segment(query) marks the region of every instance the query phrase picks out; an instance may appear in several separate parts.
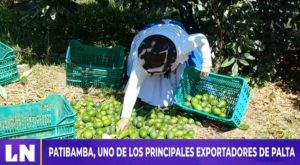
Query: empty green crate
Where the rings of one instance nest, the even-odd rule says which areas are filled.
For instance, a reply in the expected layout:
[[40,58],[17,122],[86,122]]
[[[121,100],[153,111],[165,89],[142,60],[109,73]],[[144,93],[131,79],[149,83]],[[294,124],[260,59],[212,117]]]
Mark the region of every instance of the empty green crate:
[[118,45],[111,48],[104,48],[92,46],[85,45],[76,40],[72,40],[69,44],[67,51],[66,60],[66,71],[67,85],[70,85],[84,87],[88,87],[92,86],[99,87],[109,86],[110,87],[117,87],[121,86],[123,80],[124,68],[124,47]]
[[[175,99],[175,104],[182,108],[184,110],[188,112],[194,113],[215,121],[229,125],[234,127],[238,127],[241,123],[245,114],[250,95],[250,90],[248,86],[246,81],[241,77],[237,77],[227,76],[215,73],[211,73],[206,77],[200,77],[200,71],[192,67],[187,67],[183,75],[179,85],[176,92]],[[223,99],[227,101],[228,105],[226,107],[229,113],[230,118],[223,118],[216,116],[212,114],[197,110],[190,107],[185,106],[184,101],[185,103],[187,95],[193,96],[197,94],[203,94],[205,93],[211,94],[215,96],[219,99]]]
[[0,85],[5,85],[15,81],[19,80],[19,74],[17,68],[16,60],[15,56],[13,52],[13,49],[1,42],[0,43]]
[[[122,69],[112,69],[108,71],[99,70],[98,69],[96,74],[95,75],[95,70],[91,71],[85,70],[82,71],[82,73],[66,73],[67,80],[67,84],[69,85],[83,87],[88,87],[92,86],[97,87],[120,87],[122,84],[123,78],[123,74],[124,70]],[[99,72],[102,74],[97,74]]]
[[25,104],[9,106],[4,106],[0,107],[0,139],[14,138],[29,139],[52,139],[71,138],[75,138],[75,112],[63,95],[57,94],[51,94],[46,98],[42,101],[29,104]]

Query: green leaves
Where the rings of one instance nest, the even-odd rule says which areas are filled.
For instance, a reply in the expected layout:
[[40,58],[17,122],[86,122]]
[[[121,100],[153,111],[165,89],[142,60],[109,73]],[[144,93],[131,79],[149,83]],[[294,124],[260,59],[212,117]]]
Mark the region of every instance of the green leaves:
[[57,13],[55,9],[53,8],[50,13],[50,18],[54,21],[56,18],[56,13]]
[[[251,53],[243,53],[242,55],[237,61],[242,64],[244,66],[248,66],[250,65],[248,61],[246,60],[253,60],[256,58],[251,55],[249,54]],[[238,73],[239,67],[237,62],[232,66],[232,75],[237,75]]]
[[[203,1],[205,2],[203,6],[206,10],[202,12],[200,10],[196,16],[201,21],[196,22],[203,26],[205,23],[205,28],[201,28],[204,34],[206,34],[212,38],[214,47],[214,51],[218,57],[224,57],[223,62],[216,64],[216,65],[221,67],[223,72],[227,72],[233,75],[237,75],[242,73],[246,75],[250,73],[246,73],[252,70],[253,66],[260,61],[254,59],[259,58],[263,51],[264,45],[262,38],[256,34],[261,33],[261,26],[263,22],[259,22],[261,18],[259,17],[258,12],[257,1],[249,0],[244,1],[228,1],[224,2],[216,1]],[[207,22],[202,21],[202,17],[211,17],[212,19]],[[216,26],[208,26],[213,23]],[[215,61],[219,62],[218,59]],[[217,9],[215,8],[217,5]]]
[[232,57],[229,61],[229,58],[225,58],[227,59],[221,64],[221,67],[226,67],[232,65],[235,61],[235,57]]
[[250,53],[244,53],[243,55],[246,59],[250,60],[254,60],[256,58],[254,57],[251,55],[250,54]]
[[[245,59],[245,57],[238,58],[238,59],[234,57],[229,57],[225,59],[221,65],[222,68],[227,67],[232,65],[231,70],[232,75],[238,75],[239,69],[239,67],[238,62],[242,64],[244,66],[249,66],[249,62]],[[247,58],[253,59],[255,58],[248,53]]]
[[41,9],[41,14],[42,12],[41,17],[45,16],[48,11],[50,7],[51,6],[47,5]]
[[239,62],[244,65],[247,66],[250,64],[244,59],[239,59]]
[[[248,66],[250,65],[248,61],[244,58],[246,57],[242,57],[238,59],[234,57],[229,57],[225,59],[221,65],[222,68],[227,67],[232,65],[231,69],[232,75],[238,75],[239,67],[238,62],[242,64],[244,66]],[[247,58],[252,59],[253,59],[255,58],[248,53]]]
[[238,71],[239,67],[237,62],[235,62],[231,69],[232,69],[232,75],[238,75]]

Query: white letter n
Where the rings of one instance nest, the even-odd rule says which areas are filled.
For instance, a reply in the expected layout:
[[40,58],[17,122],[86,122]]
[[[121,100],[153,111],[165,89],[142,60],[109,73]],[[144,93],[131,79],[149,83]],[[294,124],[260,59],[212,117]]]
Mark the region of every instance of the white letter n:
[[33,145],[29,145],[29,151],[28,148],[25,146],[27,145],[20,145],[20,162],[25,162],[25,158],[26,156],[29,162],[34,162],[35,160],[35,146]]

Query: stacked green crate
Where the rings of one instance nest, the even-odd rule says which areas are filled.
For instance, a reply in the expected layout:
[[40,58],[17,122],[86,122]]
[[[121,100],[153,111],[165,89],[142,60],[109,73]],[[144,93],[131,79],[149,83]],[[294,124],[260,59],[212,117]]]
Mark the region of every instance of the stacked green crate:
[[13,49],[1,42],[0,43],[0,85],[5,85],[15,81],[19,80],[19,74],[17,69],[16,58],[14,54]]
[[9,106],[4,106],[0,107],[0,139],[14,138],[18,138],[41,139],[54,139],[75,138],[75,120],[76,114],[75,112],[65,97],[59,94],[50,94],[45,100],[38,102],[29,104],[25,104]]

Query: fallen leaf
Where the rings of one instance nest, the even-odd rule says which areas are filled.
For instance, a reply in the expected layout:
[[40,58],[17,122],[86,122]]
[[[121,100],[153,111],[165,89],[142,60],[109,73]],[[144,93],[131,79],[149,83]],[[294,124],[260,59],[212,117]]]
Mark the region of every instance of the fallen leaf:
[[241,124],[239,128],[241,130],[248,130],[250,126],[247,124]]
[[28,69],[30,70],[25,71],[22,75],[21,77],[27,77],[32,73],[32,69]]
[[3,97],[6,101],[7,97],[7,92],[4,87],[3,88],[0,84],[0,93],[1,97]]

